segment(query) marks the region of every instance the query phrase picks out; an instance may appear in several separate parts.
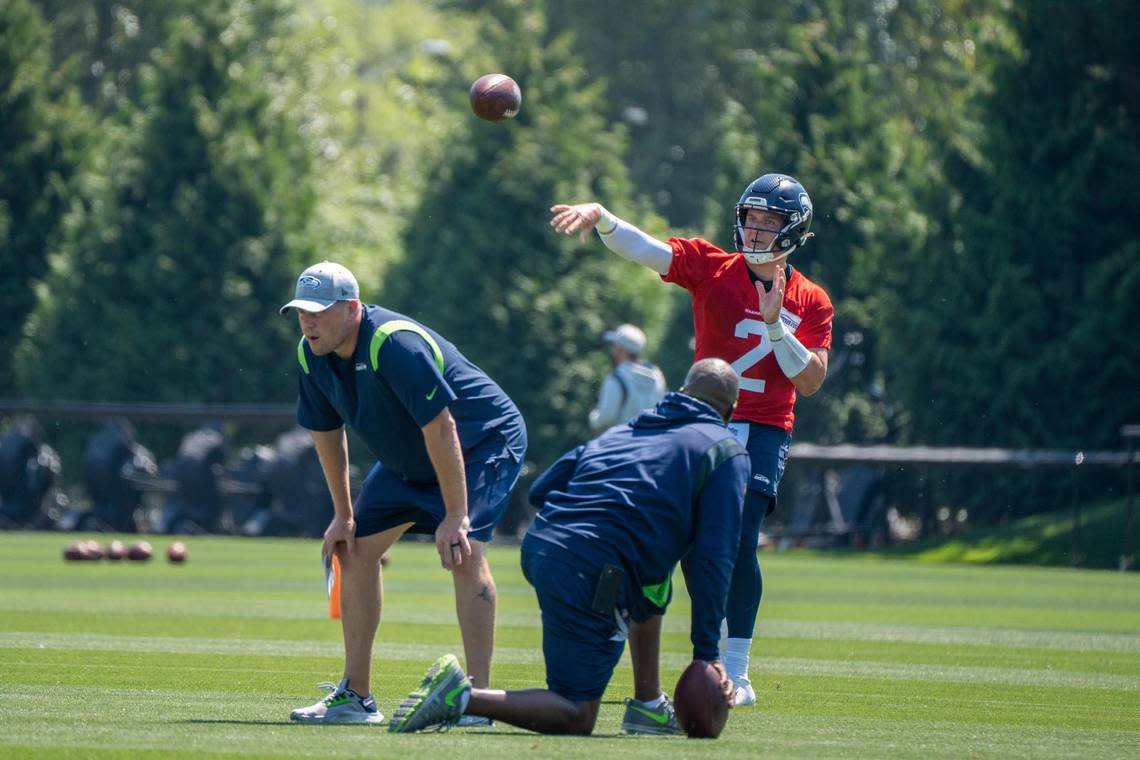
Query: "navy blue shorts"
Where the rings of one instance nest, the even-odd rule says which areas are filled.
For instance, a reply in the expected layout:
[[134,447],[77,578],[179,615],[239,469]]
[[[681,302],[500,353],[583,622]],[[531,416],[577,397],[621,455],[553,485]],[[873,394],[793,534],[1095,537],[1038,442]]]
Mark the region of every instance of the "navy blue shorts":
[[528,536],[521,546],[521,563],[524,575],[534,588],[541,611],[543,638],[542,642],[548,690],[577,703],[600,700],[624,649],[626,635],[613,613],[606,615],[595,612],[592,605],[600,570],[576,565],[565,556],[562,549],[548,542]]
[[749,483],[749,490],[759,491],[773,498],[777,495],[778,487],[784,473],[791,442],[791,435],[782,428],[769,425],[739,421],[732,421],[731,426],[739,441],[741,437],[740,427],[746,425],[748,438],[744,443],[751,461],[751,475]]
[[[438,483],[413,483],[386,469],[378,462],[369,472],[354,505],[357,537],[369,536],[402,524],[413,523],[409,533],[433,534],[447,512]],[[468,455],[465,465],[470,526],[469,538],[485,542],[492,540],[494,528],[503,514],[512,490],[520,475],[526,447],[526,438],[524,432],[510,441],[484,446]]]

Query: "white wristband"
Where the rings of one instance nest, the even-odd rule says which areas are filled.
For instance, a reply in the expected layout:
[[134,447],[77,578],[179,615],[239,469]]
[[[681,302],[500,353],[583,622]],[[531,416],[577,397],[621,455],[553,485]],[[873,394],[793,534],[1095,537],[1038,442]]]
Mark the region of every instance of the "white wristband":
[[781,320],[774,323],[765,323],[769,338],[773,346],[773,352],[780,368],[787,377],[792,378],[801,373],[811,361],[811,352],[796,338],[794,334],[785,330]]
[[600,217],[595,227],[599,235],[611,235],[617,230],[617,218],[612,215],[608,210],[603,207]]

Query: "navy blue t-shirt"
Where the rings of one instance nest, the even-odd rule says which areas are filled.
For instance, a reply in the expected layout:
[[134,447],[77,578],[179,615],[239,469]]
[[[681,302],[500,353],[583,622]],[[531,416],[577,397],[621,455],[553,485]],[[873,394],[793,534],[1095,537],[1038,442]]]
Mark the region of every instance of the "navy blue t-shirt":
[[540,510],[528,531],[528,539],[540,539],[561,548],[563,555],[594,568],[612,562],[626,569],[629,611],[636,621],[664,610],[671,595],[670,579],[674,566],[681,558],[692,603],[692,636],[695,658],[716,659],[720,624],[724,616],[729,583],[739,546],[743,505],[750,469],[747,453],[710,405],[674,391],[655,407],[564,455],[534,482],[528,498]]
[[447,407],[454,419],[465,458],[492,445],[501,446],[525,428],[520,412],[503,390],[438,333],[399,313],[373,305],[364,305],[354,356],[343,360],[334,353],[319,357],[313,355],[303,337],[297,351],[300,363],[297,420],[302,427],[315,431],[330,431],[347,424],[356,432],[384,467],[413,482],[428,483],[437,481],[420,429]]

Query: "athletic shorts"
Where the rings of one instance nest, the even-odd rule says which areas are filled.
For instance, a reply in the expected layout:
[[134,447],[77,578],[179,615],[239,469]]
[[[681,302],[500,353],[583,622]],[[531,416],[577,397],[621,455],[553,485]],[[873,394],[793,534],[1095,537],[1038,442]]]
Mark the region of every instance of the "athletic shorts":
[[751,462],[751,475],[749,483],[749,490],[759,491],[773,498],[777,495],[778,487],[784,473],[791,442],[791,435],[782,428],[769,425],[739,421],[733,421],[730,426],[739,441],[745,446]]
[[[414,483],[387,469],[379,461],[369,472],[354,505],[357,537],[369,536],[411,522],[410,533],[433,534],[446,513],[439,483]],[[526,447],[526,433],[519,433],[510,442],[500,437],[492,444],[483,446],[467,455],[465,465],[470,526],[468,538],[485,542],[492,540],[494,528],[505,510],[512,490],[520,475]]]
[[546,682],[549,690],[571,701],[586,702],[600,699],[623,652],[627,630],[618,620],[616,611],[606,616],[591,609],[601,568],[590,568],[584,563],[576,563],[563,549],[546,541],[528,536],[522,543],[521,564],[524,575],[534,588],[541,611],[543,652],[546,669]]

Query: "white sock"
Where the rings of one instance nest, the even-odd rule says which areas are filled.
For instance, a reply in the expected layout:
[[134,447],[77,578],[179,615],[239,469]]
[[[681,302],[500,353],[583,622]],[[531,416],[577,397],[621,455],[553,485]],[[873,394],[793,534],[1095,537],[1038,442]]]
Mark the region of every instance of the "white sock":
[[648,709],[655,709],[660,707],[663,705],[666,698],[662,692],[656,699],[646,701],[634,700],[636,702],[640,705]]
[[737,685],[748,681],[749,660],[752,638],[727,638],[722,653],[723,661],[728,675]]

